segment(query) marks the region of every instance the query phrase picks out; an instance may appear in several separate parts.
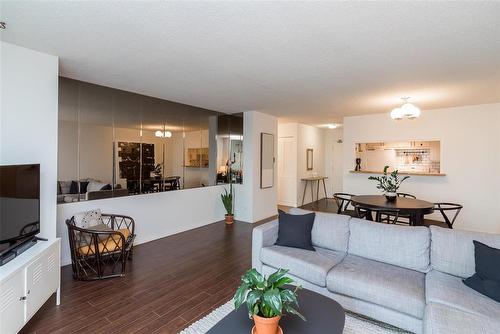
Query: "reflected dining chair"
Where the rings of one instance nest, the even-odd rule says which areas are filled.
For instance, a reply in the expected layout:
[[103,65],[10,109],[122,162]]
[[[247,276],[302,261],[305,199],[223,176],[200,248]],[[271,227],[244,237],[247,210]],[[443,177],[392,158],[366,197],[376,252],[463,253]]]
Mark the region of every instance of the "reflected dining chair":
[[[424,226],[438,226],[452,229],[454,223],[456,219],[463,207],[462,205],[454,203],[449,203],[443,202],[445,203],[434,203],[434,211],[439,211],[443,217],[444,221],[435,220],[431,219],[424,219]],[[453,215],[451,219],[448,215]]]

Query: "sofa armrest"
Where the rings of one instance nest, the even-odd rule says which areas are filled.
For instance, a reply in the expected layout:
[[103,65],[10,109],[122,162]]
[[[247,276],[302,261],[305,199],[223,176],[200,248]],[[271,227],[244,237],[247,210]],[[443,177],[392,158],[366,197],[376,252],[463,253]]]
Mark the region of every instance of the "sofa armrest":
[[262,248],[274,245],[278,237],[278,226],[279,228],[278,220],[275,220],[268,223],[259,226],[253,229],[252,238],[252,267],[261,272],[262,268],[262,263],[260,259],[260,253]]

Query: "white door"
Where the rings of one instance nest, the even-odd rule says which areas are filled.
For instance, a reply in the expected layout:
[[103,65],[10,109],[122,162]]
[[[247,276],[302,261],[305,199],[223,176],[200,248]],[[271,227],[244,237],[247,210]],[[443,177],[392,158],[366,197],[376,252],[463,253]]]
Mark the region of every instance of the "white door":
[[295,138],[291,137],[283,137],[278,139],[278,158],[277,156],[278,164],[278,204],[286,206],[296,206],[297,194],[297,175],[296,171],[297,167],[296,154],[296,145]]

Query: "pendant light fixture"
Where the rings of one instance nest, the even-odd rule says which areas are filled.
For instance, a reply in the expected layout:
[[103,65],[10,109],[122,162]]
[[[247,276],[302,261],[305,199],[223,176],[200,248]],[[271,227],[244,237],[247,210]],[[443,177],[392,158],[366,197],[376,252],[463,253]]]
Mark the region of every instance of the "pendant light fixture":
[[421,111],[419,108],[412,104],[407,101],[411,98],[409,97],[403,97],[401,98],[404,102],[401,107],[393,109],[390,114],[391,118],[394,120],[400,120],[404,118],[413,119],[420,117]]

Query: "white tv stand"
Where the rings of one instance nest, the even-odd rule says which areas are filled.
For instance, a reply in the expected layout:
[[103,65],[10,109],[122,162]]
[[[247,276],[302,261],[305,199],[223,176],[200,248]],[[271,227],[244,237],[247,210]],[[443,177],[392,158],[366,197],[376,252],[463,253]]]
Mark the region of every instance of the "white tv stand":
[[54,293],[56,293],[56,304],[59,305],[60,301],[60,238],[55,238],[47,241],[39,241],[33,246],[17,257],[8,263],[0,267],[0,333],[5,334],[17,333],[30,319],[48,299]]

